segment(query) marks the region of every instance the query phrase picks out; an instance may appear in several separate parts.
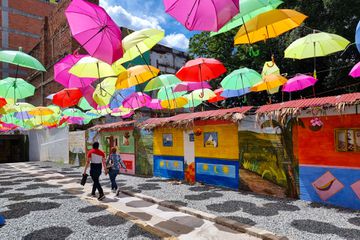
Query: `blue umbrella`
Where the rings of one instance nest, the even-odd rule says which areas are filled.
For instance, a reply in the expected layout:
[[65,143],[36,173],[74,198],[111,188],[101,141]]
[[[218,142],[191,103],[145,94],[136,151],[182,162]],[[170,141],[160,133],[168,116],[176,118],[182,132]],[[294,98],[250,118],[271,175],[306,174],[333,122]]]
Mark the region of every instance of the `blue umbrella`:
[[118,108],[123,105],[122,104],[123,100],[132,94],[136,91],[136,87],[129,87],[131,88],[124,89],[117,91],[113,94],[113,96],[110,101],[110,108],[113,109]]
[[355,40],[356,45],[359,52],[360,52],[360,20],[359,22],[356,29]]
[[227,90],[229,89],[224,90],[222,94],[220,95],[223,97],[227,98],[238,97],[246,94],[250,92],[250,88],[244,88],[246,89],[232,90]]
[[29,112],[17,112],[16,114],[15,112],[15,117],[20,120],[25,120],[30,119],[35,117],[29,114],[27,113]]

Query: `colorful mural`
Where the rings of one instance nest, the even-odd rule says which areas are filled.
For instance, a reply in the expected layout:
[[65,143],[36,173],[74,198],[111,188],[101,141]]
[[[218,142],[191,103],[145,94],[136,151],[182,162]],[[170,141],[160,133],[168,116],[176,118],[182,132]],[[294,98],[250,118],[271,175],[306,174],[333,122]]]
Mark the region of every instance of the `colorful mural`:
[[358,147],[357,134],[360,127],[359,115],[353,114],[334,116],[318,117],[322,123],[321,128],[314,131],[312,122],[313,118],[301,118],[306,128],[297,130],[294,134],[294,138],[295,154],[299,157],[300,171],[300,198],[307,201],[318,202],[356,209],[360,209],[360,150]]
[[152,131],[143,130],[139,129],[135,129],[134,132],[136,155],[136,175],[152,176],[153,174],[153,135]]
[[184,164],[183,157],[171,156],[154,156],[154,175],[157,176],[168,178],[177,179],[184,179]]

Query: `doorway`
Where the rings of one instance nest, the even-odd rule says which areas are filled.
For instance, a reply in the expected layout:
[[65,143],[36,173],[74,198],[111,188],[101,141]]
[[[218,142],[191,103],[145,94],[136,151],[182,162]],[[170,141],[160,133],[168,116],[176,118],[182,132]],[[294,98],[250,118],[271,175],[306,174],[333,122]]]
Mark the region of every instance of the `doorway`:
[[0,135],[0,163],[26,162],[29,161],[29,145],[28,136],[24,135]]

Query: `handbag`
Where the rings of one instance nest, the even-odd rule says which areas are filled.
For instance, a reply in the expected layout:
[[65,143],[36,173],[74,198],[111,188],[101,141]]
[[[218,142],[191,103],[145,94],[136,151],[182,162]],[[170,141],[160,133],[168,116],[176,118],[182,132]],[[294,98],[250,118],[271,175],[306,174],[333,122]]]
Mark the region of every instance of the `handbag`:
[[109,171],[112,169],[113,165],[113,160],[111,160],[111,156],[109,156],[107,162],[106,163],[106,167],[108,170]]
[[83,186],[84,186],[87,180],[88,174],[83,174],[82,177],[80,184]]

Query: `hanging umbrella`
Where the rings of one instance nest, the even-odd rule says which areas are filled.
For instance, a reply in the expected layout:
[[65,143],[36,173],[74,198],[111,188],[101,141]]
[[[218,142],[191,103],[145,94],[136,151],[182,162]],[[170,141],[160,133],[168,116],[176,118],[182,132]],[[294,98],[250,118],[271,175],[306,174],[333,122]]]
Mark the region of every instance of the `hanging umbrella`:
[[78,103],[77,106],[84,111],[86,111],[94,109],[91,105],[90,107],[90,105],[86,99],[87,98],[82,97]]
[[168,109],[172,109],[181,108],[185,106],[188,102],[188,99],[185,97],[180,97],[167,101],[162,101],[161,104],[162,107]]
[[175,92],[173,91],[173,87],[164,87],[160,89],[157,94],[157,98],[164,101],[165,100],[171,100],[182,96],[186,94],[186,92],[185,91],[179,92]]
[[354,78],[356,78],[360,77],[360,62],[358,62],[352,69],[349,74],[351,76]]
[[173,91],[176,92],[188,91],[192,91],[200,89],[210,89],[211,87],[209,83],[207,82],[181,82],[174,87]]
[[62,111],[60,107],[55,105],[49,105],[48,108],[52,110],[53,110],[54,113],[51,115],[59,117],[62,113]]
[[356,45],[359,52],[360,54],[360,20],[358,24],[358,26],[357,24],[355,39]]
[[149,81],[144,90],[145,91],[152,91],[157,90],[163,87],[167,87],[175,85],[182,82],[181,81],[181,80],[176,77],[175,75],[169,74],[165,74],[154,78]]
[[85,115],[85,113],[78,109],[74,108],[67,108],[69,109],[65,109],[63,112],[63,115],[69,117],[82,117],[82,119]]
[[19,51],[5,50],[0,51],[0,61],[3,62],[9,63],[17,66],[16,73],[18,70],[18,66],[32,69],[40,71],[46,71],[46,70],[42,64],[35,58],[23,52],[22,53],[22,49],[20,46]]
[[7,102],[5,98],[1,98],[0,96],[0,108],[1,108],[7,104]]
[[156,76],[157,76],[160,71],[160,70],[152,66],[140,65],[138,65],[130,68],[123,72],[119,74],[116,84],[116,89],[123,89],[132,87],[138,85],[147,81]]
[[[69,71],[70,73],[82,78],[97,78],[97,79],[109,77],[114,77],[118,75],[112,66],[107,63],[95,58],[91,57],[84,57],[78,61]],[[122,71],[125,71],[125,68],[122,67]]]
[[55,94],[53,98],[53,103],[63,108],[70,107],[77,105],[80,100],[82,96],[82,95],[81,91],[77,88],[66,88],[68,89],[64,89]]
[[256,84],[260,82],[262,79],[261,75],[255,71],[251,69],[247,68],[243,68],[236,70],[231,73],[222,80],[221,85],[224,89],[235,90],[243,89],[251,87]]
[[28,113],[34,116],[46,116],[54,114],[54,111],[47,107],[35,107],[35,108],[29,111]]
[[250,88],[243,88],[245,89],[234,90],[230,90],[228,89],[223,91],[221,95],[222,97],[227,98],[239,97],[244,95],[250,92]]
[[[280,70],[278,66],[277,66],[273,57],[272,56],[272,61],[269,61],[265,62],[261,73],[261,76],[264,77],[271,74],[275,74],[280,75]],[[279,91],[279,87],[276,87],[267,91],[269,92],[267,93],[272,94],[277,93]]]
[[88,111],[88,113],[93,113],[98,115],[105,116],[112,113],[112,111],[109,107],[108,105],[103,105],[105,106],[97,106],[99,107],[93,110]]
[[35,87],[24,80],[20,78],[15,78],[9,77],[2,80],[0,80],[0,96],[6,98],[10,98],[15,99],[14,103],[18,99],[23,99],[34,95],[35,91]]
[[277,8],[279,5],[283,3],[282,1],[278,0],[241,0],[240,3],[240,12],[221,28],[219,31],[210,33],[210,36],[214,36],[221,33],[227,32],[233,29],[242,25],[246,22],[250,20],[260,14]]
[[123,49],[125,50],[124,56],[116,62],[121,64],[132,60],[139,56],[142,58],[146,65],[150,65],[144,58],[143,54],[151,49],[164,38],[165,33],[161,30],[155,29],[144,29],[142,30],[133,32],[125,37],[122,42]]
[[251,86],[251,91],[259,92],[260,91],[264,91],[264,90],[268,91],[271,89],[284,85],[287,81],[288,80],[284,77],[280,75],[275,74],[272,74],[265,76],[262,81],[252,87]]
[[80,0],[74,0],[69,5],[65,11],[65,14],[69,24],[72,35],[90,55],[111,64],[123,56],[123,51],[121,41],[121,30],[110,17],[103,8],[95,4]]
[[16,103],[12,105],[10,105],[7,111],[8,113],[13,112],[27,112],[35,108],[36,107],[31,104],[23,102],[19,102],[17,103]]
[[161,102],[163,102],[159,99],[152,99],[148,104],[147,102],[146,107],[151,108],[149,109],[160,110],[164,108],[161,106]]
[[114,93],[110,101],[110,108],[113,109],[120,108],[118,107],[122,106],[122,103],[127,97],[136,92],[136,87],[133,87],[129,88],[116,91]]
[[207,101],[208,100],[212,98],[216,97],[216,95],[212,90],[208,89],[199,89],[190,93],[191,98],[195,100]]
[[143,107],[144,107],[151,102],[151,97],[146,94],[139,92],[135,92],[126,98],[123,102],[123,106],[126,108],[133,109],[137,109]]
[[222,94],[224,90],[225,89],[222,88],[214,90],[214,92],[216,95],[216,97],[214,97],[208,100],[209,103],[213,103],[221,101],[227,99],[221,96],[221,94]]
[[252,44],[261,41],[276,37],[290,30],[300,26],[307,16],[294,10],[284,9],[279,10],[275,9],[258,15],[249,21],[244,24],[237,33],[234,40],[234,45],[243,44]]
[[46,99],[51,100],[53,100],[53,98],[55,94],[49,94],[46,98]]
[[115,91],[115,86],[117,79],[118,78],[110,77],[108,78],[107,78],[97,85],[93,94],[93,98],[96,103],[100,106],[105,106],[109,104],[111,99],[112,98]]
[[203,31],[217,31],[227,23],[234,16],[239,13],[239,0],[219,0],[215,1],[211,0],[163,0],[165,7],[165,12],[173,17],[183,25],[190,31],[194,30]]
[[118,108],[113,110],[111,114],[112,116],[119,117],[127,118],[133,115],[134,113],[135,112],[131,109],[125,108],[122,106],[121,106]]
[[97,79],[95,78],[80,78],[70,73],[69,72],[70,69],[79,61],[83,58],[89,56],[85,55],[76,55],[70,54],[65,57],[57,63],[55,64],[54,69],[54,79],[65,87],[68,88],[81,88],[85,87],[89,85]]
[[187,104],[182,107],[184,108],[188,108],[192,109],[202,104],[203,102],[203,101],[198,99],[194,99],[191,94],[188,94],[181,96],[186,98],[188,102]]
[[283,86],[282,91],[285,92],[290,92],[299,91],[311,86],[314,86],[318,80],[314,78],[314,77],[301,74],[298,75],[288,80]]
[[93,86],[90,85],[83,88],[80,88],[80,92],[81,91],[83,96],[87,101],[91,107],[96,108],[97,108],[98,104],[94,101],[93,96],[95,90]]

